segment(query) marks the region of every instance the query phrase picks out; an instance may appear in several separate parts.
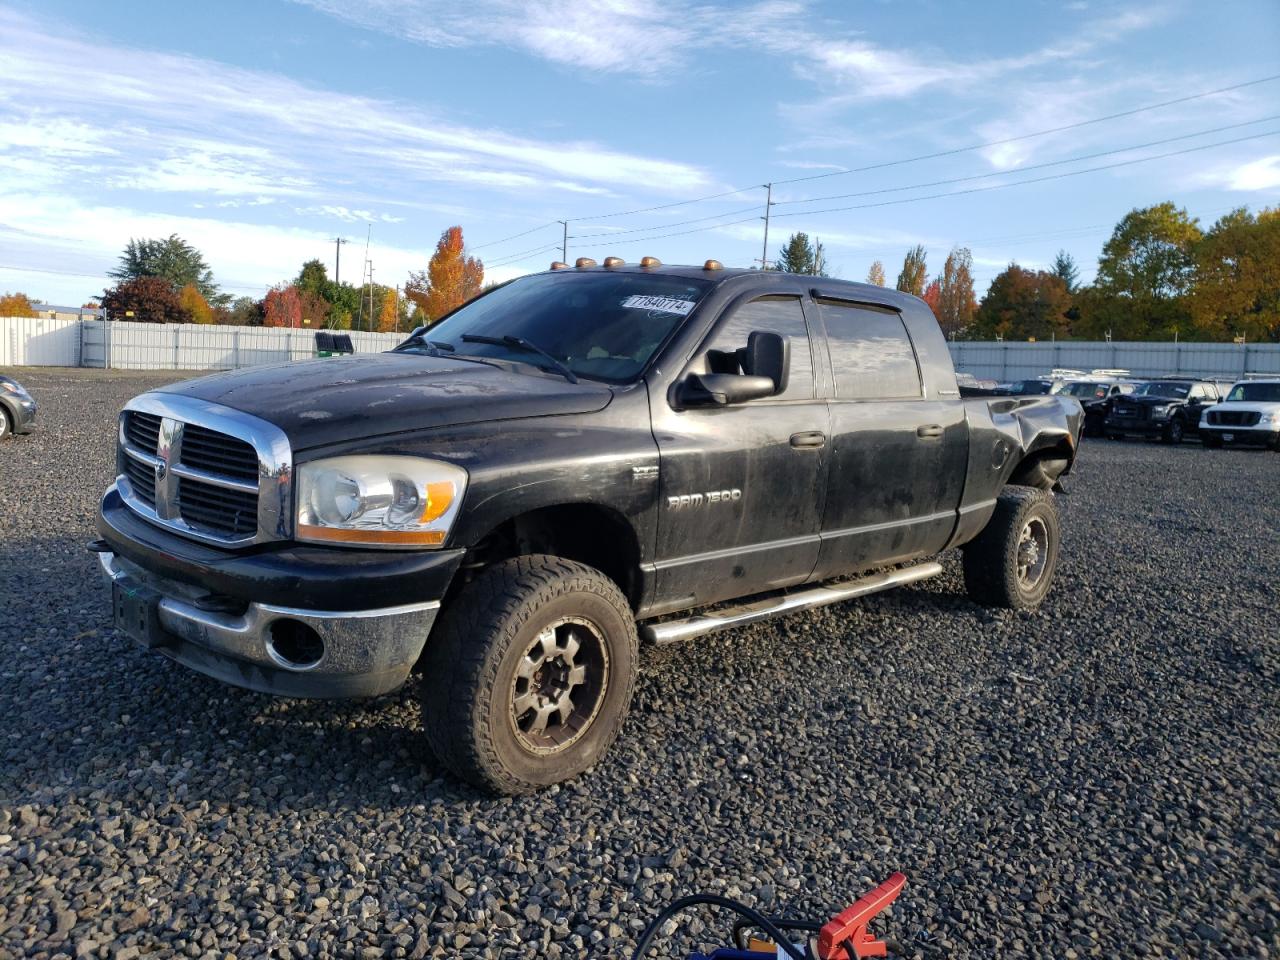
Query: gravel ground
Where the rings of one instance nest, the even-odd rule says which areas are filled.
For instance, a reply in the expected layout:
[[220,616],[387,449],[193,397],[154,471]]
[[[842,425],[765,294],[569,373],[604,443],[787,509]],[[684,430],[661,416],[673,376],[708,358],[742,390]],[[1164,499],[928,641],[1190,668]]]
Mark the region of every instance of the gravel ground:
[[[16,370],[42,404],[41,432],[3,444],[0,579],[0,956],[377,956],[542,957],[627,956],[637,930],[669,900],[697,890],[724,893],[772,911],[824,918],[898,868],[910,881],[882,929],[924,956],[1280,956],[1279,693],[1280,455],[1089,441],[1063,508],[1064,554],[1058,585],[1038,615],[986,611],[965,600],[955,556],[941,579],[646,656],[635,709],[612,755],[580,780],[529,798],[494,800],[451,782],[423,754],[413,691],[366,703],[281,702],[210,682],[136,646],[108,627],[108,599],[87,552],[97,498],[109,480],[114,414],[124,400],[165,376]],[[681,956],[730,923],[704,914],[664,956]]]

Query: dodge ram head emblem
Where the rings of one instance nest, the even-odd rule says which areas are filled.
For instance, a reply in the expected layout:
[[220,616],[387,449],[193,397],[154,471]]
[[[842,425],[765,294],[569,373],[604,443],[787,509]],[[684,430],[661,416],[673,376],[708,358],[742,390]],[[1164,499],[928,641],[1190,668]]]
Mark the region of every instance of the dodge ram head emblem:
[[163,481],[167,474],[168,466],[167,461],[161,459],[156,463],[154,468],[155,478],[157,482]]
[[743,497],[740,489],[735,489],[709,491],[705,493],[700,493],[669,496],[667,500],[669,509],[679,509],[699,507],[705,504],[724,503],[738,501]]

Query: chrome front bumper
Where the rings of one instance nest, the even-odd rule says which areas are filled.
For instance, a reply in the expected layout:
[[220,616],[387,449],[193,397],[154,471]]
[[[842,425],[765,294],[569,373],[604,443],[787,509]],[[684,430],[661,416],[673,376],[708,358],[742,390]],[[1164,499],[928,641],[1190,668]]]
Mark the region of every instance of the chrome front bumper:
[[116,625],[142,643],[199,672],[231,684],[266,693],[298,697],[372,697],[395,689],[403,683],[422,651],[440,607],[438,600],[370,610],[325,611],[252,603],[228,609],[197,587],[159,577],[112,553],[99,553],[104,574],[111,586]]

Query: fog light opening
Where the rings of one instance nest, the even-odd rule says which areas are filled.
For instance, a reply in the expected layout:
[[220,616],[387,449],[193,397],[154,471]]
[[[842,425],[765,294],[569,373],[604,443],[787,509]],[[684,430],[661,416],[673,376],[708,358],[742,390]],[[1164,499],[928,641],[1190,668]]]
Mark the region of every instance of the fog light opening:
[[296,620],[280,619],[269,624],[266,645],[269,654],[276,663],[289,670],[302,671],[310,669],[318,664],[324,656],[325,649],[323,641],[315,630],[306,624]]

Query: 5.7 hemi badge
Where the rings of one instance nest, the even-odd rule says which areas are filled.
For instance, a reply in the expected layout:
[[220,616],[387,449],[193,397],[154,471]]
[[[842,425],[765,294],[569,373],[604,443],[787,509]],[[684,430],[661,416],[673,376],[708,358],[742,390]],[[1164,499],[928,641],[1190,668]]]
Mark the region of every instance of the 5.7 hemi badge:
[[705,493],[699,493],[669,496],[667,500],[669,509],[676,509],[693,508],[708,504],[731,502],[740,500],[742,496],[741,489],[732,489],[709,491]]

